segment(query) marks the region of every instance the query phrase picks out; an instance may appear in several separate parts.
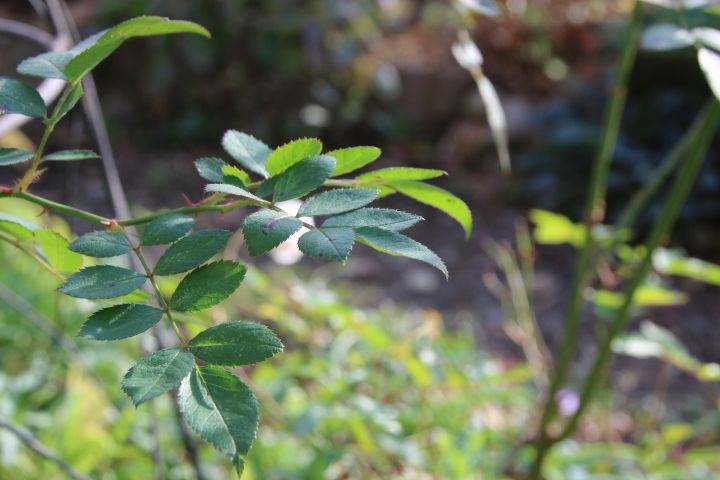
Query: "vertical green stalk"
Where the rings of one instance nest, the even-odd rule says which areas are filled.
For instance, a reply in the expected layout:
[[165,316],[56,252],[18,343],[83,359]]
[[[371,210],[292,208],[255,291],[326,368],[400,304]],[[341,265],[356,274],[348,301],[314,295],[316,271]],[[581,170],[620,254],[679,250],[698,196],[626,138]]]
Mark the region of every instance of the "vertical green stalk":
[[623,49],[616,83],[610,104],[605,117],[602,142],[594,163],[590,186],[586,203],[586,211],[584,221],[586,233],[586,240],[579,254],[573,279],[570,305],[568,309],[565,334],[558,359],[542,414],[537,445],[538,450],[532,478],[538,478],[544,456],[552,444],[548,430],[549,425],[556,413],[556,396],[567,375],[579,331],[583,301],[582,294],[592,274],[591,262],[596,246],[592,233],[593,227],[602,221],[605,211],[605,199],[608,173],[617,139],[627,94],[628,85],[637,54],[641,29],[641,3],[636,0],[632,12],[623,43]]
[[645,253],[641,263],[636,270],[624,295],[624,303],[616,312],[606,336],[601,345],[601,349],[583,388],[579,407],[557,440],[562,440],[570,436],[575,430],[581,417],[592,399],[610,357],[612,342],[626,328],[631,316],[634,294],[642,284],[651,267],[654,251],[664,242],[671,231],[697,177],[701,165],[716,130],[717,121],[720,117],[720,103],[714,100],[709,109],[709,120],[699,131],[672,187],[665,204],[654,225],[645,246]]

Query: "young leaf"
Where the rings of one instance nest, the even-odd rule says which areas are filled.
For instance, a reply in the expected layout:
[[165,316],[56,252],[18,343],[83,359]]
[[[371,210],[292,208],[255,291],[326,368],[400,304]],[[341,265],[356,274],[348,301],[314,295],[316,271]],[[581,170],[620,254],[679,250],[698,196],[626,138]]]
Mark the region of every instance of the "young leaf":
[[303,197],[321,186],[330,175],[335,165],[335,161],[332,157],[324,156],[312,156],[294,165],[285,171],[275,179],[273,199],[277,202]]
[[13,148],[0,148],[0,166],[4,166],[18,164],[32,159],[33,155],[32,153],[21,149]]
[[7,214],[0,213],[0,230],[7,232],[18,240],[24,240],[32,238],[34,233],[38,228],[36,225],[22,218]]
[[222,166],[223,182],[233,184],[239,187],[244,188],[247,184],[251,183],[251,179],[249,175],[244,171],[238,168],[233,166],[226,165]]
[[98,154],[90,150],[65,150],[49,154],[43,157],[43,161],[75,161],[91,159],[97,159],[101,157]]
[[204,263],[218,253],[224,246],[231,236],[231,232],[225,230],[215,229],[211,229],[194,233],[180,240],[169,248],[158,261],[153,274],[163,276],[181,273],[192,269]]
[[81,83],[76,84],[70,93],[63,101],[58,107],[57,116],[58,120],[62,118],[73,109],[82,97],[84,93],[83,87]]
[[223,147],[231,157],[244,167],[253,172],[266,178],[268,177],[268,172],[266,171],[265,164],[271,150],[266,144],[252,136],[235,130],[229,130],[224,135],[222,141]]
[[5,78],[0,78],[0,115],[7,114],[19,114],[37,118],[42,118],[46,116],[46,107],[44,101],[37,91],[29,86],[19,81]]
[[219,183],[223,182],[224,175],[222,169],[223,167],[228,165],[224,161],[218,158],[213,158],[207,157],[205,158],[201,158],[194,162],[198,172],[201,177],[210,182]]
[[278,175],[299,162],[309,157],[319,155],[322,150],[322,144],[319,139],[311,138],[302,138],[290,142],[277,148],[267,157],[266,168],[268,173],[272,176]]
[[183,379],[179,391],[178,402],[186,422],[196,432],[221,452],[235,459],[248,453],[255,438],[259,419],[259,408],[256,398],[248,387],[238,378],[220,367],[210,366],[202,366],[192,371],[190,375]]
[[298,219],[279,212],[268,210],[262,210],[247,216],[243,224],[243,234],[251,256],[257,256],[271,250],[279,245],[302,227],[302,222]]
[[423,219],[422,217],[401,211],[389,209],[373,208],[365,208],[335,216],[328,219],[322,225],[323,228],[341,228],[378,227],[390,230],[399,231],[409,228]]
[[122,389],[132,400],[136,406],[154,398],[172,389],[191,373],[195,364],[192,354],[180,348],[173,348],[156,352],[142,359],[127,372],[122,382]]
[[243,279],[247,270],[245,266],[231,261],[218,261],[196,269],[183,279],[174,293],[170,301],[170,308],[184,312],[204,310],[217,304],[229,297],[239,286]]
[[447,174],[447,172],[441,170],[420,168],[404,167],[393,167],[372,171],[356,177],[357,182],[371,184],[376,183],[380,184],[389,183],[393,181],[416,180],[422,180],[436,178]]
[[163,17],[151,16],[144,16],[128,20],[106,31],[91,45],[69,61],[64,70],[65,75],[70,83],[75,83],[87,73],[94,68],[130,38],[178,33],[192,33],[210,37],[209,32],[201,26],[191,22],[171,20]]
[[68,248],[72,251],[87,256],[100,258],[113,257],[125,254],[130,251],[131,246],[125,237],[117,233],[101,231],[94,231],[82,236],[74,241]]
[[298,244],[299,249],[305,254],[309,256],[335,260],[342,262],[346,261],[354,243],[355,239],[355,234],[352,229],[344,228],[333,228],[331,229],[322,229],[310,231],[306,233],[299,239]]
[[335,177],[346,174],[361,168],[375,161],[381,154],[381,150],[375,147],[369,146],[359,146],[335,150],[325,154],[336,159],[336,166],[331,176]]
[[350,211],[364,206],[372,202],[378,196],[379,190],[357,189],[347,188],[349,189],[336,189],[323,192],[309,198],[303,203],[298,212],[297,217],[310,216],[331,215]]
[[269,358],[283,350],[283,346],[281,342],[270,329],[263,325],[251,322],[228,322],[208,329],[200,333],[188,343],[191,353],[211,364],[229,366],[238,366],[258,363]]
[[107,299],[122,296],[130,293],[144,284],[146,277],[130,270],[119,267],[102,265],[84,268],[70,277],[58,288],[59,292],[76,298],[97,299]]
[[433,252],[425,246],[406,236],[396,232],[373,227],[363,227],[355,230],[359,239],[364,243],[379,251],[393,255],[415,259],[429,264],[440,270],[448,279],[448,271],[442,260]]
[[59,272],[67,272],[74,271],[82,266],[83,260],[81,256],[69,250],[69,244],[68,240],[58,233],[51,230],[39,230],[34,232],[35,240],[39,246],[48,262]]
[[249,199],[261,206],[265,205],[269,205],[269,202],[251,193],[244,189],[234,185],[224,184],[209,184],[204,188],[208,192],[215,192],[227,194]]
[[135,336],[151,328],[161,320],[164,312],[160,309],[141,304],[120,304],[97,311],[91,315],[81,328],[79,335],[85,338],[101,341],[119,340]]
[[391,186],[401,193],[415,200],[436,208],[444,212],[457,221],[463,228],[467,237],[469,237],[472,231],[472,215],[470,210],[466,204],[460,199],[454,195],[440,188],[426,183],[411,181],[393,183]]
[[183,237],[190,232],[194,224],[194,218],[179,214],[169,214],[160,217],[149,223],[143,232],[141,239],[141,245],[146,246],[169,244]]

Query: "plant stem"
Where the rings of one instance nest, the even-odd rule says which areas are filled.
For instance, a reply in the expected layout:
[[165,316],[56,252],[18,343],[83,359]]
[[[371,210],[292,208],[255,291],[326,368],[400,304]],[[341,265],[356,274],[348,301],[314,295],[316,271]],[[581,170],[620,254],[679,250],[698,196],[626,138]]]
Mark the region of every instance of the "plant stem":
[[45,459],[53,463],[64,472],[67,476],[73,480],[89,480],[89,477],[77,472],[74,468],[50,451],[29,432],[5,420],[0,419],[0,428],[8,430],[23,442],[26,446]]
[[637,54],[641,25],[641,3],[635,0],[624,40],[618,75],[611,102],[605,117],[602,142],[594,163],[590,187],[588,194],[584,221],[586,234],[586,240],[579,254],[573,279],[570,303],[566,319],[566,329],[559,356],[542,413],[537,444],[538,450],[531,474],[531,478],[539,478],[545,456],[552,444],[548,428],[556,413],[556,396],[567,375],[579,332],[583,301],[583,292],[592,275],[591,260],[596,247],[592,231],[594,226],[602,221],[605,211],[605,197],[607,186],[607,177],[616,144],[627,94],[628,85]]
[[626,328],[631,316],[634,294],[641,285],[650,269],[654,251],[666,240],[697,177],[701,165],[716,129],[717,121],[720,117],[720,103],[714,100],[710,108],[711,121],[707,122],[698,132],[692,143],[692,147],[668,195],[666,202],[655,223],[646,242],[644,256],[633,276],[628,287],[624,293],[624,302],[616,312],[606,336],[601,345],[601,349],[583,388],[578,409],[557,439],[559,441],[569,437],[576,429],[579,421],[590,402],[604,370],[609,360],[613,340]]
[[6,242],[24,253],[30,257],[38,263],[47,271],[59,279],[64,280],[64,276],[41,258],[34,252],[30,249],[14,238],[1,232],[0,233],[0,240]]

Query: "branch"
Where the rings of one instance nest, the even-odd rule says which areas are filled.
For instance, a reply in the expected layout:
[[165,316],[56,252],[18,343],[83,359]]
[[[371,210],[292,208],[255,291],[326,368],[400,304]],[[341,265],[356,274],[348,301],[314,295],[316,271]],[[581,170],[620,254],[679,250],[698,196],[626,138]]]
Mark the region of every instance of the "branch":
[[56,455],[50,451],[42,444],[29,432],[5,420],[0,419],[0,427],[9,431],[21,440],[26,446],[45,459],[53,463],[64,472],[67,476],[73,480],[90,480],[90,478],[78,472],[72,467]]

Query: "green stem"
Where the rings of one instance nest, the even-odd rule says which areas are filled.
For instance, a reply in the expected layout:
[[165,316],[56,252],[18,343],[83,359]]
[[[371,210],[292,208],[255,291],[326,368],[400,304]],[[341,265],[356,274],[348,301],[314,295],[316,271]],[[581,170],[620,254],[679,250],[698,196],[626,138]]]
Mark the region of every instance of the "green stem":
[[590,187],[586,203],[585,223],[586,240],[579,254],[572,284],[570,305],[568,309],[565,334],[541,418],[537,446],[538,450],[530,478],[539,479],[545,456],[553,444],[548,429],[556,413],[556,396],[566,378],[576,344],[579,331],[583,302],[583,292],[592,275],[591,260],[597,245],[592,234],[593,227],[601,222],[604,216],[608,173],[616,144],[627,94],[627,89],[637,53],[641,28],[641,3],[636,0],[625,35],[618,75],[611,102],[605,117],[602,142],[594,163]]
[[668,196],[667,200],[654,225],[645,246],[645,253],[625,292],[623,305],[616,311],[597,358],[582,390],[579,407],[556,441],[561,441],[574,433],[579,421],[592,399],[604,371],[610,358],[612,343],[618,335],[624,331],[631,317],[631,309],[635,292],[642,284],[651,267],[654,251],[664,242],[671,231],[697,177],[704,158],[716,129],[717,122],[720,117],[720,103],[714,100],[709,110],[710,120],[700,130],[692,143],[692,148],[685,160]]
[[110,219],[79,209],[60,203],[49,200],[27,192],[16,192],[6,195],[0,195],[0,198],[7,197],[12,197],[19,198],[43,207],[56,213],[62,214],[91,222],[100,225],[109,225]]

